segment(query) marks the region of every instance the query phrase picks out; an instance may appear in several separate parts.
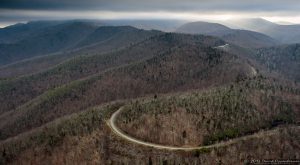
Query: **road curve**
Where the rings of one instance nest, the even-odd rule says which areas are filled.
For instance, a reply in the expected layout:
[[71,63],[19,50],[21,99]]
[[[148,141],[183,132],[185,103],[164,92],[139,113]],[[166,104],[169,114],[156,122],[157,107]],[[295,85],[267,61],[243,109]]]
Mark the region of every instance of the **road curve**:
[[131,135],[128,135],[118,128],[115,123],[117,117],[121,112],[123,108],[122,107],[115,112],[113,114],[107,123],[108,125],[114,133],[122,138],[126,139],[128,141],[145,146],[146,146],[158,149],[175,150],[181,150],[185,151],[196,150],[213,148],[218,147],[227,146],[231,144],[235,143],[239,141],[246,140],[253,138],[261,137],[263,134],[263,136],[275,134],[276,130],[277,129],[259,132],[251,135],[249,135],[238,138],[233,139],[210,145],[206,146],[190,147],[183,147],[171,146],[156,144],[148,142],[146,142],[130,136]]

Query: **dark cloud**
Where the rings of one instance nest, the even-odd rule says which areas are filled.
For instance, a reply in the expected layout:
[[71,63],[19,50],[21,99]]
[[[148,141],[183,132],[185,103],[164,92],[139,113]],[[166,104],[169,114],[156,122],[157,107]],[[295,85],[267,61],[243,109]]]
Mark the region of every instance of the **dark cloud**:
[[0,0],[0,9],[20,9],[43,10],[95,10],[128,11],[153,11],[157,10],[174,11],[183,11],[187,10],[192,11],[206,10],[219,11],[278,11],[276,10],[285,11],[300,11],[300,0],[233,0]]

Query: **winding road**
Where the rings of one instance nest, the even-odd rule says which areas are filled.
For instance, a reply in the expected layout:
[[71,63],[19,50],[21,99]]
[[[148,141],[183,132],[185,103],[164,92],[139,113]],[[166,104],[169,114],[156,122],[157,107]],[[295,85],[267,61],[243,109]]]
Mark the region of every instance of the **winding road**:
[[113,114],[107,123],[108,125],[114,133],[124,139],[133,143],[139,144],[141,145],[150,147],[158,149],[175,150],[180,150],[187,151],[194,150],[207,149],[211,148],[227,146],[237,142],[254,138],[271,135],[276,133],[277,129],[270,130],[266,131],[262,131],[251,135],[247,135],[242,137],[237,138],[226,141],[222,141],[222,142],[206,146],[190,147],[181,147],[171,146],[156,144],[148,142],[143,141],[139,139],[132,137],[129,135],[128,135],[118,128],[115,123],[116,119],[121,112],[123,108],[122,107],[115,112]]

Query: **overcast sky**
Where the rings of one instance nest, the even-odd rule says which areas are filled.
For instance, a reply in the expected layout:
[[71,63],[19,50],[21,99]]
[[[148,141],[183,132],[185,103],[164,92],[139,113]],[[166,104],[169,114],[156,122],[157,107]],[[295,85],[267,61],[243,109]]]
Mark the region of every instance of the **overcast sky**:
[[277,22],[287,22],[300,23],[300,0],[0,0],[0,25],[4,26],[8,24],[19,22],[24,22],[32,20],[41,20],[50,19],[54,20],[63,19],[173,19],[196,20],[206,19],[219,20],[223,20],[235,18],[252,17],[260,17]]

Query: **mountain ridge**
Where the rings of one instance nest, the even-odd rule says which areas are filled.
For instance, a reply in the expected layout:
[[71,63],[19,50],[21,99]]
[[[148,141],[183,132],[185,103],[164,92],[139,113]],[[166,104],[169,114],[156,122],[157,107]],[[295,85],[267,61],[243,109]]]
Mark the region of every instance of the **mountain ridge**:
[[242,30],[230,29],[230,28],[218,23],[200,22],[194,22],[192,23],[188,23],[184,25],[183,25],[176,30],[176,32],[194,34],[200,34],[216,36],[221,38],[226,41],[240,46],[252,48],[256,48],[272,46],[278,44],[277,41],[266,35],[261,33],[246,30]]
[[223,23],[236,28],[250,30],[255,31],[266,34],[279,41],[283,44],[288,44],[299,43],[300,41],[300,26],[299,24],[287,25],[281,25],[259,18],[260,19],[254,18],[256,19],[245,19],[229,20],[230,23]]

